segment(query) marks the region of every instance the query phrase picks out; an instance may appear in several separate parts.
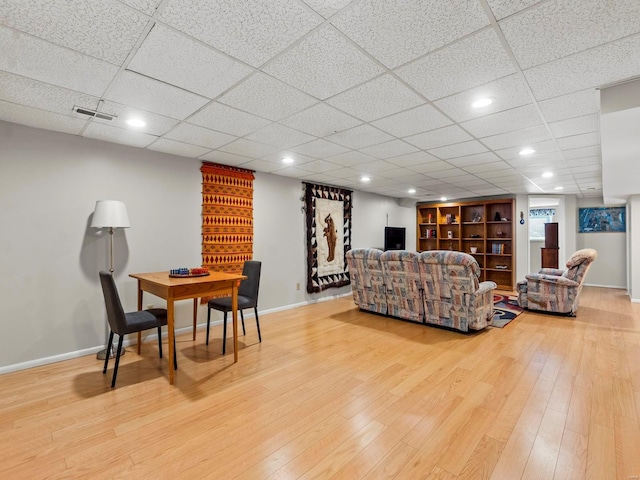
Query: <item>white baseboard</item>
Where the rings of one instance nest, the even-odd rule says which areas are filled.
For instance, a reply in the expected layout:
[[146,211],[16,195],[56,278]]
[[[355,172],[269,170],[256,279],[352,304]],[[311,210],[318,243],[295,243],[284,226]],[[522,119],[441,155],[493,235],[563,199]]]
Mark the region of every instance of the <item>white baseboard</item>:
[[[32,360],[6,366],[0,367],[0,375],[67,360],[84,356],[96,354],[105,348],[105,344],[94,347]],[[268,314],[292,309],[307,305],[335,299],[353,294],[349,291],[348,293],[314,299],[308,301],[260,311],[258,315]],[[192,331],[192,326],[176,329],[176,334],[188,333]],[[144,337],[145,341],[157,340],[157,332]],[[135,344],[134,340],[125,338],[123,345],[125,347]],[[250,314],[248,309],[244,317],[253,319],[254,315],[252,309]],[[206,322],[198,324],[196,328],[199,330],[206,328]],[[222,320],[211,321],[212,326],[222,324]],[[167,332],[163,332],[163,338],[167,336]]]

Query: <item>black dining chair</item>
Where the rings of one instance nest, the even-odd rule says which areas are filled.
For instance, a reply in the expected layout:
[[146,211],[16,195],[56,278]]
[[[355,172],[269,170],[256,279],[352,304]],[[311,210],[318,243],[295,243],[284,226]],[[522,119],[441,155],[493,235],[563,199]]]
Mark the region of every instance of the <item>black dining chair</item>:
[[[115,387],[116,380],[123,341],[123,336],[131,333],[135,333],[150,329],[157,328],[158,333],[159,355],[162,359],[162,344],[161,327],[167,324],[167,310],[160,308],[125,313],[122,306],[113,276],[108,272],[100,270],[99,274],[104,297],[110,331],[103,371],[106,375],[110,354],[112,348],[114,333],[120,335],[115,360],[115,365],[112,379],[111,388]],[[177,361],[174,335],[174,368],[177,369]]]
[[[242,281],[238,289],[238,309],[242,323],[243,335],[246,335],[243,313],[243,309],[254,308],[257,330],[260,343],[261,341],[261,336],[257,306],[258,306],[258,299],[261,269],[261,262],[252,260],[244,262],[242,274],[248,278]],[[209,332],[211,312],[212,309],[224,312],[223,327],[223,331],[222,354],[225,355],[226,349],[227,313],[232,310],[232,299],[230,295],[229,297],[216,298],[208,301],[207,327],[206,344],[209,345]]]

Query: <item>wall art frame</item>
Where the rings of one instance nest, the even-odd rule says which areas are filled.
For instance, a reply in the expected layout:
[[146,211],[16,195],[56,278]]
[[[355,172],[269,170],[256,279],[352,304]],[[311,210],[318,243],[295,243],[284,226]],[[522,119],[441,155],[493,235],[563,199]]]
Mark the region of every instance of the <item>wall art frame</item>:
[[626,232],[626,206],[617,206],[615,207],[590,207],[578,209],[578,233],[611,233],[613,232],[622,233]]
[[316,293],[331,288],[338,288],[350,284],[350,277],[345,254],[351,249],[352,206],[352,191],[334,187],[304,182],[304,206],[306,223],[307,275],[307,283],[306,288],[308,293]]

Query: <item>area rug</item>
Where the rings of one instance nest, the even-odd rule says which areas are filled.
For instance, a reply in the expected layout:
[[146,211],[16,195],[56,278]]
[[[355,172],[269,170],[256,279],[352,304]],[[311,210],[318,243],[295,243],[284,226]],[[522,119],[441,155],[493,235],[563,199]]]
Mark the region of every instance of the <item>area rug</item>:
[[523,308],[519,306],[516,296],[493,294],[494,309],[494,313],[492,325],[494,327],[502,328],[516,318],[519,314],[523,312]]

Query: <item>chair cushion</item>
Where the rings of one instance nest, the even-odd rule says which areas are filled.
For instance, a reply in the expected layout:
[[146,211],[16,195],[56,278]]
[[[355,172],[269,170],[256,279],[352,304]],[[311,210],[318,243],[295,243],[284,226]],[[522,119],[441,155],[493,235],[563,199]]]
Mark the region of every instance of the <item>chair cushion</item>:
[[160,325],[166,325],[166,316],[165,319],[165,323],[161,324],[156,316],[148,311],[134,311],[136,312],[125,313],[126,323],[126,331],[120,333],[125,334],[137,332],[158,327]]
[[[231,307],[232,297],[223,297],[221,298],[216,298],[209,300],[208,304],[208,308],[212,308],[221,311],[226,312],[231,311]],[[249,298],[238,294],[238,309],[252,308],[256,306],[256,302]]]

